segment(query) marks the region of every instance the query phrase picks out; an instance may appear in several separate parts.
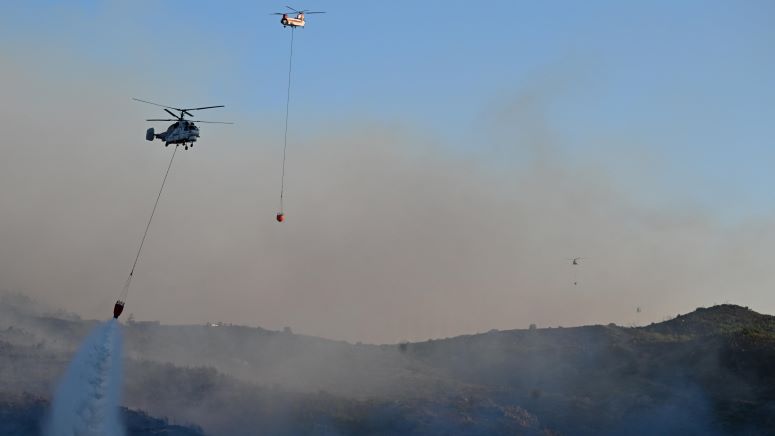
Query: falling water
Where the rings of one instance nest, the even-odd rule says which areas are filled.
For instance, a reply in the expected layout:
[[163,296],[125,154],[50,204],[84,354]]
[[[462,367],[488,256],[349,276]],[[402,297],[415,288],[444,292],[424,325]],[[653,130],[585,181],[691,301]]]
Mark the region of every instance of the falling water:
[[119,404],[122,381],[122,339],[120,327],[117,320],[113,319],[99,325],[90,334],[76,353],[57,389],[44,435],[52,436],[121,436],[125,433],[119,417]]

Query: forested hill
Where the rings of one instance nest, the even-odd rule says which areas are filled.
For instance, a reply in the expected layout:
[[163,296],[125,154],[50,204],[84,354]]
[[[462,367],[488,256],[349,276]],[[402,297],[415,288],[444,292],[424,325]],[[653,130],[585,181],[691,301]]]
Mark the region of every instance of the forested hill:
[[[664,322],[641,327],[622,327],[613,325],[498,331],[423,342],[386,345],[362,345],[243,326],[169,326],[156,323],[131,323],[124,327],[127,360],[124,405],[189,427],[178,431],[197,431],[196,426],[213,435],[314,435],[399,434],[403,435],[624,434],[773,434],[775,419],[775,318],[732,304],[697,310]],[[41,310],[32,303],[10,299],[0,305],[0,392],[46,399],[76,345],[96,323]]]

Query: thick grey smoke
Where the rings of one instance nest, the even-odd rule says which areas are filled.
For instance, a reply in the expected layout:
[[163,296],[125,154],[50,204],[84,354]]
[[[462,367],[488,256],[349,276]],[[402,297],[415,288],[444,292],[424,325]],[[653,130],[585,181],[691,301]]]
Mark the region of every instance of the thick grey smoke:
[[[775,241],[775,229],[768,220],[724,222],[662,182],[657,164],[628,172],[623,155],[647,154],[650,147],[626,139],[579,154],[568,153],[546,107],[563,103],[562,86],[528,83],[478,127],[474,126],[463,151],[443,140],[443,133],[417,129],[424,120],[368,121],[359,113],[341,123],[316,113],[313,121],[299,117],[289,141],[285,224],[274,223],[278,197],[282,132],[259,114],[234,111],[232,101],[213,100],[169,83],[96,66],[98,73],[63,61],[60,77],[10,57],[0,73],[4,100],[15,103],[0,107],[4,137],[0,147],[0,209],[4,212],[0,234],[0,286],[21,291],[88,318],[106,317],[127,275],[171,150],[144,140],[145,118],[157,115],[156,108],[131,101],[132,96],[152,98],[168,104],[227,104],[218,116],[238,123],[234,126],[206,125],[195,148],[177,156],[134,277],[126,312],[139,319],[174,323],[235,322],[353,341],[390,342],[528,326],[566,326],[599,322],[644,323],[727,300],[767,312],[775,303],[770,290],[775,282],[768,251]],[[578,277],[565,259],[584,256]]]
[[54,396],[50,417],[45,430],[45,436],[124,436],[124,431],[119,415],[120,395],[123,375],[122,364],[122,338],[120,326],[116,320],[112,319],[97,327],[85,340],[70,364]]

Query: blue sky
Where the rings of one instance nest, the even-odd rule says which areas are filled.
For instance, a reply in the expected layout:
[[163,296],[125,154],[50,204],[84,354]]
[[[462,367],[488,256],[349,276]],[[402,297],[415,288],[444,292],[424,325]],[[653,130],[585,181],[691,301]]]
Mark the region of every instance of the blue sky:
[[[477,139],[491,127],[486,117],[535,84],[548,88],[543,114],[559,144],[570,156],[602,162],[613,172],[630,172],[637,162],[623,158],[634,144],[650,149],[661,163],[659,169],[670,188],[712,208],[718,200],[731,203],[736,212],[769,213],[775,196],[772,189],[775,83],[775,4],[765,1],[556,2],[495,1],[476,9],[472,3],[459,1],[317,2],[294,6],[326,10],[328,14],[309,17],[309,28],[297,31],[291,120],[309,127],[354,117],[411,123],[444,139],[450,148],[477,153]],[[273,123],[282,115],[289,33],[269,13],[283,10],[283,3],[242,1],[66,2],[7,2],[0,17],[0,35],[22,52],[42,45],[66,51],[81,65],[96,65],[77,74],[99,73],[105,69],[143,75],[149,88],[140,98],[225,102],[235,111],[252,114]],[[190,95],[158,95],[173,80]],[[730,214],[726,206],[717,212]]]

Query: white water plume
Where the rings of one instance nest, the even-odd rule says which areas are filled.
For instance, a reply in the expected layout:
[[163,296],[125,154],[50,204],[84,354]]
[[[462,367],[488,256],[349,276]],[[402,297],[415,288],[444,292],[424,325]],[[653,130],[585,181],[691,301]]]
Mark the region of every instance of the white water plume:
[[55,394],[50,415],[44,434],[48,436],[121,436],[125,434],[119,415],[119,404],[122,381],[122,339],[120,327],[117,320],[112,319],[97,326],[80,347],[68,368]]

